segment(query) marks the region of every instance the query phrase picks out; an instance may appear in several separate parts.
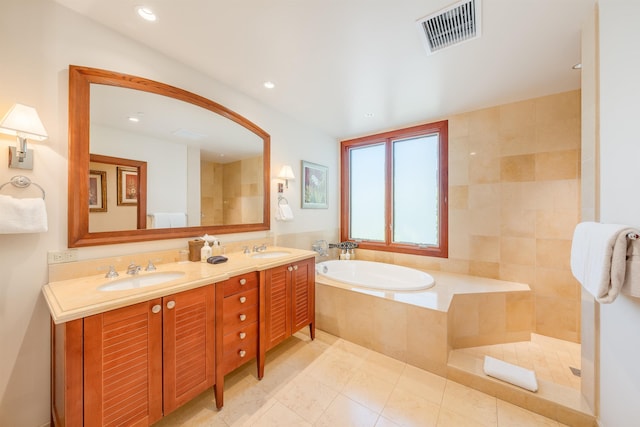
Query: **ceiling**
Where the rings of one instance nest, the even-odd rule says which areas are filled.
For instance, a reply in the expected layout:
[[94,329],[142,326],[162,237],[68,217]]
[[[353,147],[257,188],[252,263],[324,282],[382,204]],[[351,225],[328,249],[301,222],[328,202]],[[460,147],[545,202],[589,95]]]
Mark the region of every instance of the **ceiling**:
[[[443,118],[454,114],[580,88],[580,72],[571,68],[580,61],[580,28],[596,0],[481,0],[482,36],[428,56],[423,46],[415,21],[450,5],[454,0],[110,0],[54,0],[59,3],[218,80],[297,120],[339,139],[343,139]],[[141,20],[134,9],[139,5],[151,7],[159,19],[152,23]],[[276,86],[270,90],[262,85],[271,80]]]

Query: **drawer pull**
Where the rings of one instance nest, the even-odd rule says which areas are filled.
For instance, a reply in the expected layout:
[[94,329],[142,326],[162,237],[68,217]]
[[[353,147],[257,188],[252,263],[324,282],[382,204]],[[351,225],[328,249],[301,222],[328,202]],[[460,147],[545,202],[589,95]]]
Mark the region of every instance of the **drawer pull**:
[[243,278],[239,280],[240,285],[245,285],[247,282],[248,281],[244,278]]
[[246,314],[240,314],[239,317],[240,321],[245,321],[247,317]]
[[245,357],[246,355],[246,351],[244,350],[239,350],[239,352],[238,353],[241,358]]
[[239,299],[240,303],[244,304],[246,302],[247,298],[245,296],[241,296]]
[[172,309],[174,308],[176,304],[175,301],[172,300],[167,303],[167,307],[168,309]]
[[286,269],[290,272],[293,271],[293,267],[291,266],[290,266]]
[[242,340],[246,338],[246,333],[244,332],[240,332],[239,334],[239,338]]
[[157,304],[152,307],[151,311],[155,314],[159,313],[162,309],[161,305]]

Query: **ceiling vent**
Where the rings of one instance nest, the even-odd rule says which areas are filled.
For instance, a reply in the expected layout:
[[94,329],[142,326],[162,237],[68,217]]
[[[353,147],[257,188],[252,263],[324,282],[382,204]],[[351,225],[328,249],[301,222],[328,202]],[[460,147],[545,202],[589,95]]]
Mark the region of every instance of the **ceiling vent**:
[[480,0],[463,0],[452,5],[436,13],[420,19],[416,22],[420,33],[423,38],[423,43],[429,55],[448,47],[476,38],[480,36]]

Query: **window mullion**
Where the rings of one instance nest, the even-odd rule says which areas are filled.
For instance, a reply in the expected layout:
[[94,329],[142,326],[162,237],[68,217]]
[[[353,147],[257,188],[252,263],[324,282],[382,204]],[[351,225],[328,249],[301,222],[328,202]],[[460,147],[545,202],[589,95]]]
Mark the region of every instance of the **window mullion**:
[[393,231],[392,229],[393,219],[393,143],[391,138],[387,138],[385,142],[385,188],[385,245],[392,245]]

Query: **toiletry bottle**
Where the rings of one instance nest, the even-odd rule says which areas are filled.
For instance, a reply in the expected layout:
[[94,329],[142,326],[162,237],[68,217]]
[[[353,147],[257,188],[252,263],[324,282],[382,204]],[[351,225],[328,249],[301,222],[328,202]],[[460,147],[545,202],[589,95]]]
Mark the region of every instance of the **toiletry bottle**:
[[201,262],[206,262],[208,258],[212,256],[212,250],[210,246],[209,245],[208,241],[205,241],[204,245],[201,250],[201,256],[200,258]]

